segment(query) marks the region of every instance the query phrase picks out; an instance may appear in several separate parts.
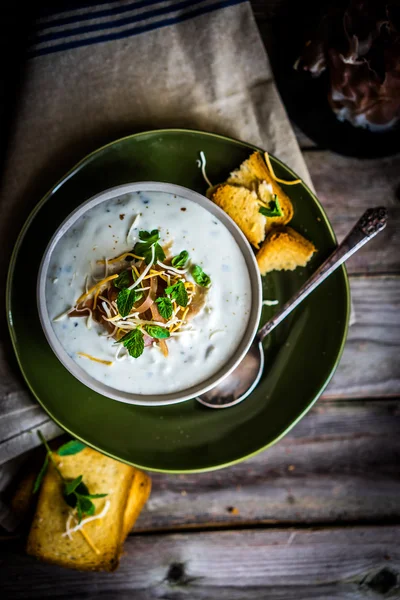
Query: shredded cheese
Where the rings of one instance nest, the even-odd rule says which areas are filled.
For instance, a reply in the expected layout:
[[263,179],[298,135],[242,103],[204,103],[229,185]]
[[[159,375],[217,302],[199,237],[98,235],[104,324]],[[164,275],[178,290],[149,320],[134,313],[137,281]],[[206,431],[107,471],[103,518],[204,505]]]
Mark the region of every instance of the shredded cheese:
[[[118,262],[124,259],[129,256],[135,258],[139,260],[143,260],[145,258],[134,254],[131,252],[127,252],[113,259],[108,259],[108,264],[113,264]],[[100,264],[105,264],[105,260],[98,260],[97,263]]]
[[301,179],[292,180],[292,181],[283,180],[277,177],[274,172],[269,156],[268,152],[264,153],[266,163],[270,172],[271,176],[276,182],[281,183],[288,185],[294,185],[299,183],[303,183]]
[[135,265],[132,265],[132,270],[135,274],[137,278],[140,276],[139,272]]
[[204,179],[209,186],[209,187],[213,187],[206,173],[206,159],[203,151],[200,151],[200,158],[197,162],[198,167],[201,168],[201,171]]
[[276,305],[280,302],[277,300],[264,300],[263,302],[262,300],[262,305],[271,306]]
[[86,532],[82,529],[79,530],[79,531],[93,551],[98,555],[100,554],[100,550],[96,547]]
[[151,259],[149,263],[143,272],[133,284],[128,288],[129,290],[133,289],[139,285],[149,272],[154,262],[155,254],[155,249],[153,244],[151,248],[152,255]]
[[132,230],[136,228],[137,227],[140,220],[140,212],[134,219],[130,228],[127,234],[127,242],[129,242],[129,240]]
[[153,320],[143,320],[134,316],[132,319],[132,315],[129,315],[130,318],[126,317],[126,318],[119,317],[123,321],[114,321],[110,319],[105,319],[108,321],[112,321],[118,327],[133,328],[139,325],[147,325],[145,324],[154,325],[158,325],[161,327],[166,328],[166,323]]
[[68,314],[74,310],[74,307],[73,307],[62,313],[53,319],[53,322],[61,321],[63,319],[68,316]]
[[167,271],[170,271],[177,274],[184,274],[186,273],[188,269],[178,269],[169,265],[167,265],[161,262],[162,261],[157,261],[157,264]]
[[97,305],[98,296],[100,295],[101,289],[100,287],[95,293],[94,297],[93,308],[94,309],[96,309]]
[[104,319],[106,320],[111,319],[111,314],[110,310],[107,305],[106,302],[103,301],[102,304],[102,306],[107,315],[108,319]]
[[105,360],[94,357],[92,355],[82,352],[80,352],[76,353],[80,356],[84,357],[93,361],[96,362],[103,364],[107,366],[110,366],[114,363],[111,361]]
[[116,326],[115,326],[113,331],[110,333],[101,334],[102,337],[111,338],[117,333],[118,329]]
[[119,274],[114,274],[102,280],[79,297],[76,303],[78,305],[89,296],[99,287],[100,287],[109,281],[110,281],[117,278]]
[[[102,519],[107,513],[109,509],[111,504],[109,500],[106,500],[105,504],[102,510],[99,514],[91,516],[81,520],[82,521],[72,528],[67,528],[65,532],[62,535],[62,537],[70,537],[72,533],[82,530],[83,526],[88,523],[98,519]],[[67,522],[68,525],[68,519]]]
[[124,360],[126,359],[128,355],[127,351],[121,356],[120,357],[121,350],[126,350],[122,344],[119,344],[116,350],[115,356],[115,360],[119,362]]

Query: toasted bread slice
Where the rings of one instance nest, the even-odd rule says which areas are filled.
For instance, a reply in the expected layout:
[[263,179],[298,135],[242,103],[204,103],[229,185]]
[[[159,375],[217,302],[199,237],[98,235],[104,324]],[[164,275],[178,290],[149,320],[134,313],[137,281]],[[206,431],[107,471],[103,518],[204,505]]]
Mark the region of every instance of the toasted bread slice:
[[244,187],[239,187],[234,185],[222,184],[217,187],[212,196],[212,200],[226,212],[237,224],[251,244],[258,248],[265,236],[266,218],[259,211],[259,204],[257,194]]
[[289,227],[272,230],[265,240],[256,257],[261,274],[264,275],[268,272],[274,270],[293,270],[297,267],[306,265],[316,250],[315,246],[296,231]]
[[[143,472],[137,469],[132,467],[134,475],[126,505],[124,516],[124,520],[122,537],[123,542],[132,529],[151,492],[151,478]],[[33,517],[33,511],[36,505],[37,496],[33,494],[34,483],[39,469],[36,464],[36,468],[32,468],[26,472],[19,482],[17,487],[11,500],[11,510],[22,523]]]
[[268,217],[266,221],[266,234],[274,227],[287,224],[293,218],[293,206],[289,198],[283,190],[272,177],[262,155],[258,152],[254,152],[249,158],[240,165],[239,169],[232,172],[227,180],[228,184],[243,186],[252,191],[255,191],[260,199],[267,204],[272,200],[273,195],[277,195],[283,215],[276,217]]
[[37,498],[33,494],[33,490],[36,477],[40,467],[38,468],[28,470],[20,480],[11,499],[10,506],[12,512],[21,523],[24,523],[28,518],[33,516],[33,511],[35,507]]
[[26,545],[28,553],[48,562],[62,566],[84,570],[103,570],[112,571],[117,567],[122,550],[124,527],[124,517],[129,493],[133,482],[134,472],[133,468],[103,455],[87,447],[77,455],[59,457],[57,453],[53,455],[66,479],[73,479],[82,474],[85,482],[91,494],[108,493],[107,497],[94,500],[97,515],[102,510],[106,502],[110,503],[108,511],[103,518],[85,524],[84,531],[95,550],[91,546],[80,531],[72,533],[72,540],[63,535],[70,509],[63,499],[60,479],[54,467],[50,464],[41,488],[36,511]]
[[123,542],[125,539],[132,529],[141,511],[149,497],[151,490],[151,479],[146,473],[134,468],[134,475],[133,480],[127,501],[125,510],[122,536]]

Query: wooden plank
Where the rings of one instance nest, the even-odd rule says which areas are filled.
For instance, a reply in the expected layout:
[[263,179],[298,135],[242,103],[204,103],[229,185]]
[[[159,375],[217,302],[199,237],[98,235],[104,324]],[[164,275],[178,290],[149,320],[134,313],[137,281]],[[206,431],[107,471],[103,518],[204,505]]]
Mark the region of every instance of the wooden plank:
[[327,151],[305,151],[304,157],[312,178],[318,197],[327,213],[339,241],[343,238],[366,208],[383,205],[389,209],[389,220],[387,228],[347,262],[349,272],[370,273],[389,273],[400,272],[400,206],[399,202],[400,186],[400,155],[376,160],[364,160],[340,156]]
[[8,552],[5,548],[1,554],[2,590],[8,600],[20,598],[54,598],[67,597],[71,599],[120,598],[162,598],[172,600],[184,599],[274,599],[297,600],[324,599],[399,598],[400,588],[397,582],[400,571],[400,526],[394,527],[377,527],[310,530],[244,530],[240,531],[146,536],[136,535],[128,538],[119,569],[114,574],[94,573],[81,573],[39,563],[32,558]]
[[381,277],[352,277],[350,282],[351,292],[355,310],[356,323],[351,326],[343,355],[338,368],[324,395],[328,398],[358,398],[400,395],[400,278],[393,276]]
[[398,464],[400,453],[400,401],[320,402],[284,439],[264,452],[228,469],[210,473],[172,476],[159,473],[151,473],[153,484],[152,494],[136,525],[136,530],[145,531],[193,527],[226,527],[262,523],[328,523],[400,520],[400,481]]

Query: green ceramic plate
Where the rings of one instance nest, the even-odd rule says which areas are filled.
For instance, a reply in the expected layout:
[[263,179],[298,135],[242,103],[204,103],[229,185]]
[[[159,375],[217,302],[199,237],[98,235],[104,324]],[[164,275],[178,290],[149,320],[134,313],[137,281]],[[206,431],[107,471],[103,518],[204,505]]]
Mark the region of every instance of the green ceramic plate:
[[[347,332],[349,312],[349,290],[345,268],[340,268],[267,338],[265,345],[265,372],[259,385],[250,397],[237,406],[224,410],[208,409],[192,401],[166,407],[142,407],[120,403],[94,393],[72,377],[58,361],[46,341],[39,322],[35,296],[37,271],[42,256],[51,235],[68,214],[89,197],[107,188],[128,182],[148,180],[176,183],[204,194],[206,186],[196,162],[202,149],[206,154],[208,175],[212,182],[220,182],[248,156],[254,147],[232,139],[211,134],[185,130],[160,130],[130,136],[114,142],[89,155],[49,191],[29,217],[18,239],[11,261],[7,289],[7,311],[9,327],[16,354],[26,382],[41,405],[58,424],[73,435],[110,456],[147,469],[174,472],[191,472],[219,468],[241,460],[276,442],[304,415],[323,391],[338,364]],[[313,241],[319,251],[305,269],[274,273],[264,278],[264,298],[286,301],[335,247],[334,233],[318,201],[305,185],[286,186],[294,206],[293,227]],[[289,179],[296,175],[275,158],[273,163],[278,176]],[[261,322],[269,319],[276,307],[264,306]],[[26,256],[29,256],[30,270],[26,270]]]

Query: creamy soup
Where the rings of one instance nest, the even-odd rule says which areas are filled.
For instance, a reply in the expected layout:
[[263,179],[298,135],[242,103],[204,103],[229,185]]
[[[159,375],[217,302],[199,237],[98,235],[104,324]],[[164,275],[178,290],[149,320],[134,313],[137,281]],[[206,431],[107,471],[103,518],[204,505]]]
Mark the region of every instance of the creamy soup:
[[[230,232],[216,217],[192,201],[164,192],[132,192],[99,204],[81,216],[56,245],[51,258],[46,281],[46,304],[55,334],[67,353],[81,368],[98,381],[119,391],[148,395],[178,392],[198,384],[212,376],[230,359],[243,337],[248,323],[252,299],[249,274],[243,255]],[[160,231],[160,243],[171,257],[186,249],[192,263],[200,266],[211,280],[202,309],[168,341],[168,357],[164,356],[155,343],[145,348],[141,356],[136,359],[123,352],[102,325],[90,319],[65,315],[86,289],[104,276],[107,266],[98,262],[131,251],[138,239],[139,230]],[[103,362],[94,361],[86,356],[94,357]],[[189,269],[187,277],[194,282]]]

